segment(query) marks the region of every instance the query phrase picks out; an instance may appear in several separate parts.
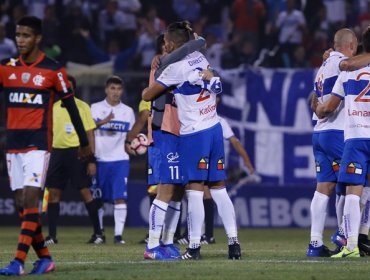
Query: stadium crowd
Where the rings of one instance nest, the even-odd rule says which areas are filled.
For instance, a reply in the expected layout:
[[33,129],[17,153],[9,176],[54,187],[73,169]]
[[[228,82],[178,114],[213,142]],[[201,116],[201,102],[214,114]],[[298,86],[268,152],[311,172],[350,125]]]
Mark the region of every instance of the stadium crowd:
[[12,43],[2,38],[14,39],[15,22],[24,15],[34,15],[43,19],[45,27],[42,48],[48,55],[64,63],[70,61],[89,65],[106,61],[114,60],[115,73],[127,70],[145,70],[150,68],[150,63],[155,51],[155,38],[164,31],[167,24],[177,20],[189,20],[195,31],[207,38],[207,57],[214,67],[230,68],[252,64],[270,67],[320,67],[323,51],[329,47],[332,34],[344,26],[353,29],[358,37],[370,21],[370,2],[366,0],[353,1],[345,0],[176,0],[93,0],[86,1],[54,0],[37,1],[32,0],[2,0],[0,10],[0,29],[6,32],[0,32],[0,51],[7,54],[15,49]]

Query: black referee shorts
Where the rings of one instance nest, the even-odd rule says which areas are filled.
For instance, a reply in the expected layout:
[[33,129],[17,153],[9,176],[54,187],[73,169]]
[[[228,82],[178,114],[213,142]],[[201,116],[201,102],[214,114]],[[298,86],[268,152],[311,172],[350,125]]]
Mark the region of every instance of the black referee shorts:
[[72,186],[72,187],[77,189],[88,188],[91,186],[91,178],[87,174],[87,162],[78,159],[78,147],[74,148],[57,149],[53,148],[51,152],[49,164],[46,181],[46,187],[51,188],[55,188],[64,190],[69,182]]

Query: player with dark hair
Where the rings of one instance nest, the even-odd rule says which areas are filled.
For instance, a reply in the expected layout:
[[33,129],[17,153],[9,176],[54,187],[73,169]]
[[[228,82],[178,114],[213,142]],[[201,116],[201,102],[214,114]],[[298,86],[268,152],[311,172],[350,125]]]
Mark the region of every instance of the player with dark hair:
[[[112,76],[107,79],[105,86],[105,90],[106,98],[102,101],[92,104],[91,109],[93,117],[97,126],[95,133],[95,152],[97,160],[97,178],[98,184],[102,191],[102,200],[105,202],[110,202],[114,204],[114,219],[115,223],[114,234],[114,243],[118,245],[124,243],[122,236],[127,215],[127,183],[129,172],[129,156],[125,150],[129,145],[125,142],[127,133],[132,127],[135,120],[135,116],[132,108],[122,103],[121,99],[123,92],[123,82],[121,78],[117,76]],[[101,229],[104,225],[101,221]]]
[[[180,165],[180,172],[184,175],[184,180],[189,182],[186,187],[186,193],[188,200],[188,222],[190,240],[188,249],[182,256],[182,260],[196,260],[200,258],[200,249],[201,229],[204,219],[203,193],[205,183],[210,187],[212,196],[217,205],[218,210],[223,222],[228,236],[229,246],[229,259],[241,259],[240,247],[237,236],[237,231],[234,208],[225,188],[224,154],[222,130],[216,110],[216,95],[222,91],[220,80],[212,75],[206,58],[200,52],[193,52],[181,61],[171,64],[163,70],[157,81],[143,91],[143,100],[151,100],[162,94],[168,87],[174,87],[173,91],[178,109],[178,114],[181,125],[180,130],[179,157],[181,158]],[[165,34],[165,50],[170,53],[181,46],[192,38],[192,30],[187,22],[177,22],[169,25]]]
[[[95,176],[96,170],[95,159],[90,162],[83,161],[78,158],[78,152],[79,140],[64,105],[61,101],[57,101],[53,107],[53,142],[48,171],[45,185],[48,189],[48,202],[47,206],[49,235],[44,239],[47,245],[58,243],[57,236],[57,223],[59,216],[61,195],[69,180],[73,188],[79,189],[85,204],[86,208],[94,229],[94,233],[88,243],[99,244],[104,243],[105,239],[102,234],[99,222],[98,211],[101,203],[93,198],[89,188],[91,184],[91,176]],[[91,114],[89,105],[76,97],[74,98],[84,125],[91,146],[94,151],[94,130],[96,126]],[[72,88],[76,93],[76,81],[74,77],[68,75],[68,79],[72,86]]]
[[25,16],[18,21],[16,27],[16,42],[20,57],[7,59],[2,61],[0,67],[0,84],[6,100],[7,118],[7,141],[6,145],[8,169],[12,189],[16,194],[16,203],[17,209],[22,219],[20,235],[18,241],[18,245],[15,257],[8,266],[0,270],[1,275],[24,275],[24,264],[31,244],[39,259],[34,264],[31,274],[42,274],[55,270],[55,265],[45,244],[41,229],[40,215],[38,207],[40,192],[43,187],[47,169],[52,137],[52,125],[51,118],[52,108],[55,92],[61,98],[70,116],[79,138],[80,144],[80,158],[92,157],[91,149],[73,97],[73,92],[67,79],[65,70],[59,63],[47,57],[39,48],[42,37],[42,21],[34,16]]
[[[148,243],[144,254],[144,258],[149,259],[164,260],[168,258],[176,258],[180,256],[179,250],[173,244],[178,221],[180,216],[181,201],[183,194],[181,174],[179,172],[179,167],[178,146],[179,122],[177,116],[176,106],[172,94],[167,92],[152,101],[152,115],[150,121],[150,127],[152,131],[153,142],[148,151],[148,181],[149,185],[158,185],[157,189],[157,193],[149,212],[149,232]],[[192,40],[185,44],[175,52],[169,54],[165,53],[159,60],[159,68],[154,66],[156,58],[153,59],[153,65],[149,85],[153,83],[155,78],[159,76],[168,65],[183,58],[188,54],[203,47],[206,43],[202,37],[197,40]],[[164,37],[160,36],[157,41],[160,44],[164,45]],[[160,247],[160,237],[162,234],[162,238]],[[156,49],[161,50],[160,45]],[[162,48],[162,53],[166,51]]]

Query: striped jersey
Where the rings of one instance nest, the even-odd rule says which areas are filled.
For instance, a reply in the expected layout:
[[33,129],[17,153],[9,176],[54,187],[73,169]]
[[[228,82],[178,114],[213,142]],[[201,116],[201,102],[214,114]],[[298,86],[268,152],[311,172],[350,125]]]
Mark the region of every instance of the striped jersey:
[[[331,52],[329,57],[322,65],[319,69],[316,76],[314,86],[314,90],[317,96],[320,103],[323,103],[330,98],[332,91],[334,85],[341,71],[340,70],[339,65],[341,61],[348,58],[341,53],[336,51]],[[318,119],[315,113],[313,119],[317,121],[313,131],[319,132],[329,130],[344,130],[344,106],[343,101],[336,110],[332,113],[326,117],[322,119]]]
[[8,153],[26,152],[32,150],[50,150],[52,142],[52,109],[55,93],[59,95],[61,99],[66,98],[73,94],[66,76],[65,69],[57,62],[48,58],[43,52],[36,61],[32,65],[27,65],[21,57],[7,59],[2,61],[0,67],[0,86],[5,97],[7,116],[6,130],[7,134],[6,148]]
[[370,139],[370,65],[361,69],[351,72],[341,72],[334,86],[333,91],[334,94],[344,100],[345,105],[344,110],[345,114],[344,125],[344,136],[345,140],[352,139]]
[[127,133],[132,127],[135,121],[135,116],[132,108],[122,103],[112,107],[105,99],[103,101],[92,104],[91,109],[93,119],[97,122],[107,117],[112,111],[115,117],[107,123],[99,127],[95,131],[95,155],[98,161],[108,162],[113,161],[128,160],[129,156],[125,151],[125,142]]
[[209,65],[208,61],[202,53],[196,51],[186,56],[183,60],[173,63],[166,67],[156,81],[167,88],[170,87],[175,86],[173,91],[178,109],[178,114],[181,126],[180,129],[180,135],[190,134],[204,130],[213,126],[220,122],[216,110],[216,94],[203,90],[201,86],[191,84],[188,80],[189,75],[195,70],[200,70],[207,69]]

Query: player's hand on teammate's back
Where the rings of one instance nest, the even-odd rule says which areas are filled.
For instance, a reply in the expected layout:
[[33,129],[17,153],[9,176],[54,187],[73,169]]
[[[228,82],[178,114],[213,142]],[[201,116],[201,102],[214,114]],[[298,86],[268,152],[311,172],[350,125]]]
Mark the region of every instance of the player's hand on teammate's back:
[[204,80],[210,80],[214,77],[214,73],[211,71],[207,69],[208,70],[204,70],[200,71],[200,77]]
[[90,146],[91,145],[86,145],[88,146],[80,147],[79,150],[79,159],[84,160],[88,160],[94,157],[92,150]]
[[324,52],[323,57],[323,61],[327,60],[329,57],[331,52],[334,51],[332,48],[330,48]]

